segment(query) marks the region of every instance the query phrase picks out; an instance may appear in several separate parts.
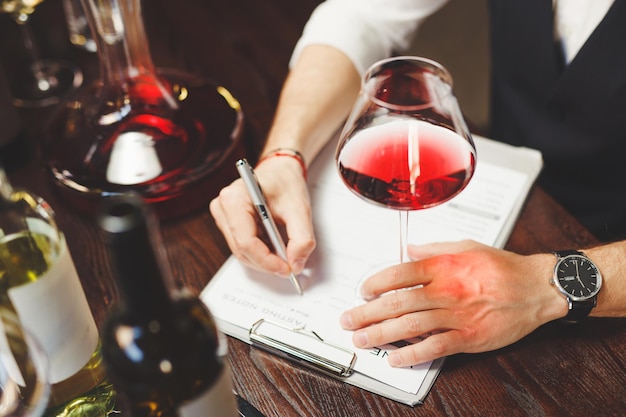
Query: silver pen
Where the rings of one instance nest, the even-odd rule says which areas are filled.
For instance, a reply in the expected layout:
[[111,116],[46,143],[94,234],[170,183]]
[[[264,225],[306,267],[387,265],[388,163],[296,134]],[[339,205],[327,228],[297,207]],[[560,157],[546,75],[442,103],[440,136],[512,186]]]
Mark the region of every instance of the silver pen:
[[[274,248],[278,256],[287,262],[286,246],[278,230],[272,215],[269,209],[257,178],[250,164],[244,158],[236,161],[236,168],[247,189],[251,199]],[[304,293],[294,273],[291,272],[289,278],[293,286],[300,295]]]

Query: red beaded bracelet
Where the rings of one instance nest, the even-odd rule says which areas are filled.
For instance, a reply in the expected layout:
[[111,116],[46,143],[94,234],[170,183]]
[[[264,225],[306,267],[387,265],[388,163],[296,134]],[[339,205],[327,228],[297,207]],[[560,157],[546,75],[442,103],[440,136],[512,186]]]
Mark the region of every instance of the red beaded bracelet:
[[301,167],[304,179],[307,180],[307,169],[305,161],[303,155],[298,151],[294,149],[288,148],[278,148],[269,152],[264,156],[261,157],[257,163],[257,166],[266,160],[273,157],[284,156],[292,158],[298,161]]

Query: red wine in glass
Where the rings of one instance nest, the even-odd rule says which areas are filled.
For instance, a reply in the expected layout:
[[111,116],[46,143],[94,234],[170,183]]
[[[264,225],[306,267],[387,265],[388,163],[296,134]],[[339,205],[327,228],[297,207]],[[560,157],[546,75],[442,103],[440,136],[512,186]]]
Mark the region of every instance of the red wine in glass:
[[368,128],[356,133],[341,150],[338,156],[338,165],[341,178],[348,187],[359,196],[371,202],[397,210],[418,210],[441,204],[458,194],[468,183],[472,175],[475,164],[474,153],[469,143],[455,132],[426,122],[409,119],[400,120]]

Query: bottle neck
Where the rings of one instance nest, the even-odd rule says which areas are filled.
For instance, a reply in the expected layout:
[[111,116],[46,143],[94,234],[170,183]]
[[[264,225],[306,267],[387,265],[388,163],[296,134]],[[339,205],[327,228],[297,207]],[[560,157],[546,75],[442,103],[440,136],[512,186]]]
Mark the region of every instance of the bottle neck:
[[165,255],[159,252],[161,246],[157,244],[159,236],[156,218],[138,194],[113,196],[106,198],[97,219],[100,226],[104,232],[105,243],[109,246],[109,250],[117,283],[122,308],[133,317],[141,317],[149,319],[168,313],[172,309],[173,301],[167,283],[170,282],[169,271],[165,262]]
[[134,316],[151,316],[169,310],[172,304],[172,299],[165,281],[165,269],[161,264],[161,260],[150,238],[148,228],[140,228],[130,233],[114,247],[112,254],[117,272],[117,284],[123,307]]
[[1,164],[0,166],[0,236],[8,235],[14,233],[28,231],[36,233],[45,234],[55,242],[60,241],[61,233],[56,224],[54,212],[46,201],[40,197],[25,190],[13,188]]

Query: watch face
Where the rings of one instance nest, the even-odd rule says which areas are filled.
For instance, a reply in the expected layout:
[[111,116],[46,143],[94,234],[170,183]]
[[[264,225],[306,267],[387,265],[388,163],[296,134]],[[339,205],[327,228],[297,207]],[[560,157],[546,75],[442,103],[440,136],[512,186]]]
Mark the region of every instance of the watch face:
[[596,295],[600,289],[602,281],[601,275],[595,264],[585,257],[578,255],[569,255],[559,260],[555,268],[555,278],[562,291],[569,295],[575,300],[584,300],[592,297]]

